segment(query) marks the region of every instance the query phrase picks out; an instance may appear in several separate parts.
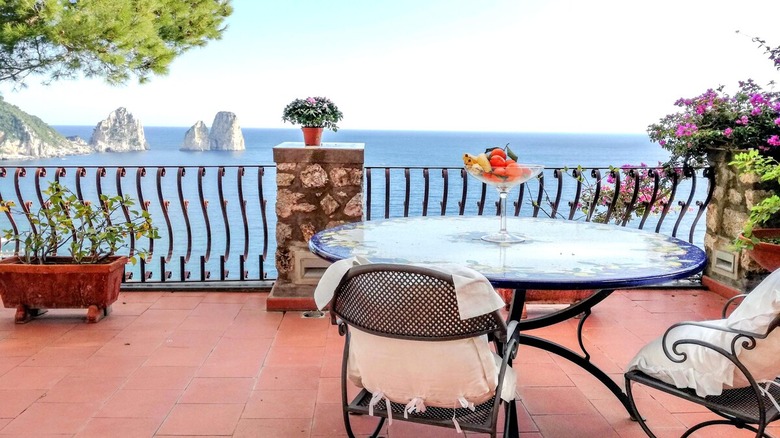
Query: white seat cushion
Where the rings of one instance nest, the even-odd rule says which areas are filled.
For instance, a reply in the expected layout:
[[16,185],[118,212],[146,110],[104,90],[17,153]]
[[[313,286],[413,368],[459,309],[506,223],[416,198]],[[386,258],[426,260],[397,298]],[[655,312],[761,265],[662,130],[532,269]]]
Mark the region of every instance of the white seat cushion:
[[[637,369],[650,376],[680,388],[693,388],[699,396],[720,395],[724,388],[747,386],[748,382],[734,364],[725,357],[708,348],[692,345],[681,346],[678,350],[688,355],[688,359],[680,363],[673,362],[664,354],[661,336],[641,349],[628,366],[629,371]],[[771,274],[749,294],[726,320],[703,321],[709,324],[759,334],[766,334],[772,321],[780,312],[780,269]],[[739,359],[746,367],[757,381],[772,380],[780,374],[780,330],[774,330],[764,339],[757,339],[756,346],[753,350],[742,349],[742,341],[737,341],[736,350]],[[666,341],[669,349],[677,339],[698,339],[731,351],[731,342],[736,335],[695,326],[682,326],[671,331]]]
[[[493,353],[485,336],[449,341],[414,341],[380,337],[350,327],[350,344],[348,368],[348,377],[355,385],[365,388],[375,394],[381,392],[391,401],[405,404],[416,398],[421,398],[425,405],[452,408],[459,405],[459,399],[463,398],[472,403],[477,404],[487,401],[494,395],[497,385],[499,370]],[[511,368],[506,371],[501,397],[507,401],[515,398],[516,376]]]

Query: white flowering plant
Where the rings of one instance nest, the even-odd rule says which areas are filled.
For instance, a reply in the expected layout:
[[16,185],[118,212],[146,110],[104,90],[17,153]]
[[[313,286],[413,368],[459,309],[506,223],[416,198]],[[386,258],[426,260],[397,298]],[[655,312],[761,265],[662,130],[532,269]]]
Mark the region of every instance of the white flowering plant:
[[335,132],[338,130],[337,123],[343,118],[343,114],[331,100],[325,97],[309,97],[305,99],[295,99],[284,108],[282,120],[293,124],[301,125],[303,127],[318,127],[329,129]]

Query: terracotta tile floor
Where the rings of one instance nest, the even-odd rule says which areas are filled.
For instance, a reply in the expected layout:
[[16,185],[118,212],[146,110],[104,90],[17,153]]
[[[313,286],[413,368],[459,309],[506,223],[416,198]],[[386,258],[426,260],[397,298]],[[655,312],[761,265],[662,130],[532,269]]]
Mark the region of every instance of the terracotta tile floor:
[[[305,319],[300,312],[276,313],[265,311],[266,293],[197,293],[123,292],[111,315],[97,324],[84,324],[85,311],[55,310],[25,325],[13,324],[13,309],[0,309],[0,437],[173,437],[196,436],[269,437],[344,437],[340,408],[339,379],[342,339],[326,319]],[[631,422],[619,403],[594,378],[561,359],[528,347],[522,348],[516,361],[522,400],[518,408],[522,437],[644,437],[637,423]],[[584,338],[594,361],[622,385],[622,368],[645,342],[655,337],[675,321],[716,318],[724,299],[704,290],[636,290],[615,293],[597,307],[585,325]],[[678,437],[687,426],[709,415],[702,408],[655,392],[639,390],[642,410],[659,437]],[[397,421],[383,433],[388,437],[461,436],[450,430],[431,430]],[[539,330],[539,334],[576,349],[575,320],[555,327]],[[696,436],[719,437],[753,436],[732,428],[710,428]],[[355,430],[368,433],[368,419],[358,418]],[[546,310],[544,305],[530,307],[530,315]],[[780,437],[777,425],[772,432]]]

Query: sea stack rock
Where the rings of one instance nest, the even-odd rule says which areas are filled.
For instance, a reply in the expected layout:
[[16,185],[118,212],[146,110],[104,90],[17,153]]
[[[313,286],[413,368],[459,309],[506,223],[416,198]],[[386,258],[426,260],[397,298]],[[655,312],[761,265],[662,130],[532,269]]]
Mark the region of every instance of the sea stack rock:
[[209,133],[209,150],[245,150],[245,144],[242,132],[235,114],[231,112],[222,111],[217,113],[215,117]]
[[180,150],[191,151],[202,151],[209,150],[209,131],[205,124],[201,121],[198,121],[186,132]]
[[143,127],[140,122],[130,113],[125,108],[121,107],[109,114],[108,118],[100,122],[95,128],[89,143],[96,152],[123,152],[145,150],[149,150],[149,145],[145,138]]
[[4,101],[0,96],[0,159],[5,160],[34,159],[56,157],[78,154],[89,154],[92,150],[83,142],[73,142],[68,140],[37,117],[26,113],[17,107]]

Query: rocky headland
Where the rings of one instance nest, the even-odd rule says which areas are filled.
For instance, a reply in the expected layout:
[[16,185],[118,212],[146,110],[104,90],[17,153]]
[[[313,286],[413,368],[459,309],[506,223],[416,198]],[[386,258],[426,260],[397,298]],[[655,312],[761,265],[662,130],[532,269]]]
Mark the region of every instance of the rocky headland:
[[148,150],[151,148],[146,140],[142,124],[130,113],[124,107],[120,107],[109,114],[108,118],[98,123],[94,130],[91,138],[89,144],[95,152],[122,152]]
[[141,123],[124,108],[118,108],[96,126],[89,143],[78,137],[66,138],[37,117],[29,114],[0,98],[0,160],[17,160],[59,157],[100,152],[123,152],[149,149]]
[[180,150],[195,151],[202,151],[209,150],[209,131],[203,121],[198,121],[186,132]]
[[13,160],[47,158],[92,153],[93,149],[83,141],[70,141],[37,117],[28,114],[12,104],[5,102],[0,96],[0,160]]
[[233,112],[221,111],[216,114],[210,130],[205,125],[202,121],[199,121],[186,132],[180,150],[193,151],[204,151],[208,150],[217,151],[228,151],[245,150],[245,142],[237,117]]

